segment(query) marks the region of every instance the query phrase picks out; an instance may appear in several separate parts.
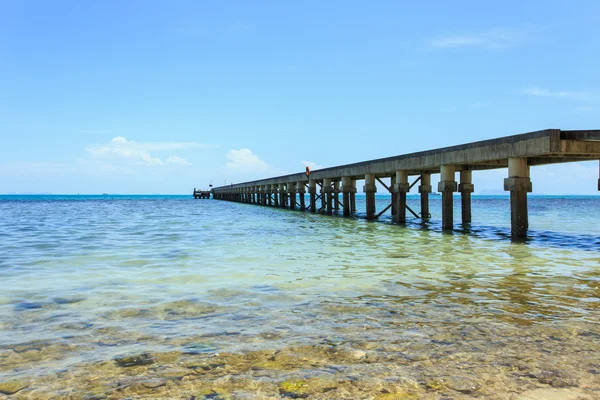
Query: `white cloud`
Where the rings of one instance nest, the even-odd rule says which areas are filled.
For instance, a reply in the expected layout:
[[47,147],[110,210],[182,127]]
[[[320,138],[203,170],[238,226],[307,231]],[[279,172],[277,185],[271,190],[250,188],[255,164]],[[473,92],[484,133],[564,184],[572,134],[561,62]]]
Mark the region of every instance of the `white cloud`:
[[567,100],[578,101],[587,101],[593,99],[591,93],[586,91],[554,91],[542,88],[535,86],[530,86],[520,90],[521,95],[522,94],[539,97],[543,97],[562,98]]
[[252,153],[252,151],[246,148],[238,150],[231,149],[226,156],[229,161],[226,164],[227,169],[233,172],[242,172],[246,173],[265,172],[269,170],[270,166],[256,155]]
[[311,171],[320,169],[325,168],[325,167],[316,163],[312,161],[301,161],[301,162],[305,167],[307,166],[309,167]]
[[[151,155],[150,152],[161,151],[179,150],[195,148],[199,148],[203,149],[216,147],[218,146],[191,142],[138,142],[119,136],[114,138],[109,142],[104,144],[91,146],[85,149],[93,158],[133,163],[134,165],[151,166],[160,166],[165,164],[160,158]],[[171,156],[166,160],[166,164],[187,165],[192,165],[186,160],[177,156]]]
[[181,165],[188,166],[193,165],[185,159],[181,157],[176,156],[172,156],[167,158],[166,163],[169,164]]
[[109,143],[97,146],[91,146],[85,150],[95,158],[112,159],[122,159],[129,160],[141,165],[163,165],[164,163],[159,158],[153,157],[145,150],[145,146],[134,141],[128,141],[123,137],[114,137]]
[[482,48],[492,50],[500,50],[515,46],[520,42],[524,32],[519,29],[493,29],[474,33],[458,33],[443,35],[428,40],[428,44],[433,47],[440,48],[464,48],[468,47],[477,48]]
[[247,180],[271,177],[281,175],[287,173],[278,168],[262,160],[255,154],[251,150],[246,148],[243,148],[238,150],[232,149],[226,154],[228,161],[225,165],[225,173],[229,175],[231,180]]

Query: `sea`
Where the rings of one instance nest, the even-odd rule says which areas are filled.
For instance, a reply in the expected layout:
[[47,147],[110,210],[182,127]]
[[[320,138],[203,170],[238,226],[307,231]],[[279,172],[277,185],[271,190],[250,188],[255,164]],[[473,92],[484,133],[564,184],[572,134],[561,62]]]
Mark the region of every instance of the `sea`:
[[[406,226],[394,224],[388,211],[377,221],[366,221],[364,196],[357,195],[357,215],[345,218],[338,211],[332,216],[210,199],[194,200],[192,196],[40,195],[0,195],[0,399],[279,399],[294,398],[323,399],[600,399],[600,196],[529,196],[529,237],[522,241],[510,240],[510,204],[507,196],[472,196],[472,224],[461,224],[460,196],[455,198],[455,230],[441,231],[441,199],[430,197],[431,220],[423,221],[408,213]],[[377,210],[383,210],[390,202],[389,196],[377,195]],[[408,206],[419,212],[419,198],[409,195]]]

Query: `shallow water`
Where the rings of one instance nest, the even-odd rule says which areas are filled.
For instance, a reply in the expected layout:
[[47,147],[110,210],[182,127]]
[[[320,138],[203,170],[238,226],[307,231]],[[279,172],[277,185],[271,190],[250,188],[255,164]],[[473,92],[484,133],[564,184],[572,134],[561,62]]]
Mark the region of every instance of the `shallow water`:
[[[427,398],[518,398],[542,390],[600,399],[600,197],[530,197],[530,237],[526,243],[511,243],[508,199],[503,197],[474,197],[472,226],[460,226],[460,200],[456,198],[456,230],[448,235],[440,232],[439,199],[431,199],[432,220],[425,224],[415,218],[404,227],[391,224],[389,213],[375,224],[359,218],[332,217],[250,205],[182,197],[76,197],[0,196],[0,397],[15,390],[15,398],[331,398],[366,399]],[[390,199],[379,196],[378,209],[385,207]],[[408,205],[418,211],[418,198],[411,198]],[[365,209],[361,196],[356,208]]]

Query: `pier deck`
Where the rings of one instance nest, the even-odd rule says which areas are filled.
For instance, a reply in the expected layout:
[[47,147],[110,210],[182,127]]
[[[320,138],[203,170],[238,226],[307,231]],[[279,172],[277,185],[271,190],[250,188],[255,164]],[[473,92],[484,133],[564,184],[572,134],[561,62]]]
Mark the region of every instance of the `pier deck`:
[[194,188],[193,195],[194,199],[209,199],[211,194],[211,191],[196,190],[196,188]]
[[[428,195],[431,191],[430,174],[441,173],[438,191],[442,193],[442,229],[453,229],[453,192],[459,191],[462,196],[462,222],[471,222],[470,195],[473,191],[472,172],[480,170],[509,168],[503,187],[511,196],[512,233],[514,237],[526,237],[528,227],[527,208],[527,193],[533,191],[529,171],[531,166],[600,159],[600,130],[570,130],[550,129],[534,132],[373,160],[316,170],[309,174],[299,173],[213,188],[213,197],[219,199],[308,210],[313,212],[322,211],[329,213],[343,205],[345,215],[350,215],[355,209],[356,180],[365,180],[363,191],[366,195],[367,219],[375,219],[382,213],[376,214],[374,195],[377,190],[376,181],[380,182],[392,195],[392,213],[396,222],[403,223],[406,219],[406,194],[418,181],[421,198],[420,218],[429,218]],[[310,195],[310,205],[304,205],[306,188]],[[418,176],[412,185],[408,183],[409,176]],[[323,206],[317,210],[316,202],[320,198]],[[460,172],[459,183],[455,178],[455,172]],[[340,202],[338,193],[343,193],[344,200]],[[390,178],[389,185],[383,182],[383,178]],[[300,203],[296,203],[296,194],[300,194]],[[317,184],[321,190],[317,194]]]

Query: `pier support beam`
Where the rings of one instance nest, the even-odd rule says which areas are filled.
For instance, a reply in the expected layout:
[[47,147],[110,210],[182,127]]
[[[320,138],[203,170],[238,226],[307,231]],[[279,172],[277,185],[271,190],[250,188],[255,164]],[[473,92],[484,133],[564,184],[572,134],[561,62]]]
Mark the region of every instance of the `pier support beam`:
[[272,186],[270,185],[266,185],[265,188],[266,188],[267,204],[268,206],[272,206]]
[[351,213],[356,213],[356,191],[357,193],[356,184],[356,180],[354,179],[353,178],[351,184],[354,189],[350,194]]
[[395,202],[395,207],[396,212],[394,215],[394,221],[398,223],[406,223],[406,204],[407,194],[410,190],[410,186],[408,182],[408,175],[406,171],[397,171],[394,179],[395,183],[392,188],[394,194],[393,199]]
[[455,180],[455,166],[451,165],[444,165],[440,166],[441,178],[438,184],[438,191],[442,193],[442,230],[453,230],[453,206],[454,204],[453,193],[457,191],[457,183]]
[[323,178],[322,189],[322,195],[323,207],[325,208],[325,212],[328,214],[332,214],[333,194],[333,190],[331,186],[331,179],[325,178],[324,180]]
[[298,193],[299,197],[300,211],[304,211],[306,210],[305,201],[305,186],[303,182],[297,182],[296,185],[296,193]]
[[261,188],[262,196],[262,205],[265,206],[267,205],[268,197],[268,187],[267,185],[263,185]]
[[309,189],[308,187],[309,195],[309,202],[310,212],[314,213],[317,211],[316,208],[316,192],[317,194],[316,181],[314,180],[309,180]]
[[394,188],[394,187],[396,183],[396,174],[393,174],[390,178],[390,184],[391,204],[392,204],[391,208],[391,212],[393,220],[395,220],[395,218],[397,211],[397,193]]
[[279,198],[280,196],[279,202],[279,206],[283,208],[287,207],[286,206],[285,186],[284,184],[279,184]]
[[431,182],[431,177],[429,173],[422,173],[419,187],[418,187],[420,195],[421,205],[421,216],[422,220],[428,220],[432,217],[429,211],[429,195],[432,191]]
[[508,163],[509,169],[508,173],[509,177],[504,179],[504,191],[510,191],[511,213],[511,236],[514,238],[524,238],[527,236],[528,224],[528,216],[527,193],[532,191],[532,184],[530,178],[530,168],[526,158],[509,158]]
[[333,206],[335,211],[339,211],[340,207],[339,195],[340,191],[340,182],[341,181],[337,180],[333,182],[333,196],[334,202]]
[[354,181],[349,177],[342,177],[342,182],[343,204],[343,216],[349,216],[353,212],[352,207],[352,197],[354,197],[357,190],[356,189],[355,181]]
[[363,187],[363,191],[366,195],[366,217],[370,220],[375,219],[376,214],[375,193],[377,192],[377,188],[375,182],[375,175],[371,174],[365,174],[365,184]]
[[288,200],[289,204],[289,208],[293,210],[296,206],[296,184],[292,183],[288,183],[287,186]]
[[460,173],[460,183],[458,187],[458,190],[461,194],[462,223],[465,224],[471,223],[472,218],[471,211],[471,195],[474,191],[474,186],[472,183],[472,171],[468,170],[461,170]]
[[273,184],[271,187],[272,189],[274,205],[275,207],[279,207],[279,201],[278,190],[278,186],[277,184]]

